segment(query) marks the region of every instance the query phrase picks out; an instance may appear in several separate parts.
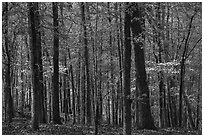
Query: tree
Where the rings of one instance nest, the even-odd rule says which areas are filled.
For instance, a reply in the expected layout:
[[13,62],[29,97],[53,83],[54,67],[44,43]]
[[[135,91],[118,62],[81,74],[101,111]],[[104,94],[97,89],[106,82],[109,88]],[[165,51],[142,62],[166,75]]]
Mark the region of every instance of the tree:
[[138,100],[139,98],[139,117],[140,115],[139,127],[137,128],[144,129],[155,129],[153,118],[151,114],[150,103],[149,91],[147,83],[147,79],[145,67],[144,48],[144,38],[145,40],[144,29],[145,25],[144,20],[144,15],[143,10],[144,12],[143,6],[144,8],[144,3],[132,3],[132,7],[131,8],[133,11],[132,15],[132,19],[131,28],[133,36],[133,42],[134,46],[136,73],[137,79],[137,83],[139,95]]
[[11,123],[12,122],[13,114],[13,104],[11,92],[12,92],[11,89],[11,51],[12,53],[11,48],[9,45],[8,24],[8,2],[6,2],[5,5],[4,9],[5,15],[5,30],[4,28],[5,36],[5,50],[7,59],[6,66],[5,84],[5,91],[4,89],[5,95],[5,108],[6,112],[5,115],[7,116],[5,120],[9,122],[7,123]]
[[124,52],[124,61],[123,65],[124,73],[123,81],[124,85],[123,94],[123,98],[124,103],[123,105],[124,109],[123,116],[124,114],[123,129],[123,134],[131,134],[131,107],[130,90],[130,79],[131,61],[131,37],[130,32],[131,18],[131,14],[129,10],[131,4],[127,3],[125,5],[125,17],[124,34],[125,39]]
[[[156,56],[157,60],[156,63],[162,63],[162,55],[161,57],[162,51],[162,47],[161,32],[162,28],[161,30],[162,26],[161,21],[161,3],[157,3],[157,12],[156,14],[158,22],[158,29],[159,29],[156,40],[157,41],[157,45],[159,49],[159,52],[157,58]],[[166,117],[163,117],[164,107],[164,102],[163,100],[165,96],[164,92],[163,83],[163,74],[161,70],[158,74],[159,84],[160,100],[160,127],[164,127],[164,118]]]
[[[75,107],[75,88],[74,79],[73,68],[71,64],[70,66],[70,73],[72,88],[72,104],[73,118],[73,124],[75,124],[75,116],[76,118],[75,114],[76,116]],[[68,56],[71,61],[71,57],[69,47],[68,49]]]
[[53,122],[56,124],[62,124],[60,117],[59,110],[59,33],[58,29],[59,31],[58,14],[58,3],[54,2],[52,3],[53,9],[53,16],[54,32],[54,39],[53,48],[54,52],[53,59],[54,68],[53,79],[53,106],[52,104],[53,108]]
[[180,65],[180,79],[179,96],[179,125],[180,127],[184,126],[182,125],[183,117],[182,119],[183,115],[183,98],[184,88],[185,72],[185,63],[192,50],[197,46],[197,44],[201,39],[202,38],[198,39],[198,40],[194,45],[192,49],[188,52],[189,47],[189,43],[191,32],[193,30],[191,30],[193,26],[193,21],[195,17],[198,12],[198,11],[195,7],[194,12],[189,18],[189,24],[186,26],[188,26],[187,31],[187,35],[185,39],[184,47],[181,58]]
[[[95,93],[94,96],[95,102],[94,106],[95,105],[94,109],[95,111],[94,121],[95,127],[95,135],[99,134],[98,133],[100,116],[100,109],[99,111],[100,105],[100,96],[99,98],[101,88],[98,88],[98,84],[100,86],[98,83],[97,79],[98,69],[98,64],[97,57],[98,51],[96,46],[96,50],[95,47],[96,45],[97,47],[98,40],[97,42],[98,34],[97,30],[98,28],[98,17],[99,19],[98,12],[98,2],[96,5],[96,14],[95,29],[95,34],[93,48],[93,52],[94,64],[95,62],[94,67],[94,84],[95,88],[94,86]],[[96,52],[95,58],[94,56],[94,52]]]
[[44,122],[47,114],[47,122],[53,122],[58,121],[62,123],[65,116],[65,123],[80,124],[90,126],[95,126],[95,134],[100,134],[100,124],[105,124],[114,128],[118,128],[123,126],[123,131],[117,132],[124,134],[131,134],[133,128],[152,129],[156,126],[162,128],[168,127],[173,128],[179,126],[179,121],[182,128],[191,129],[201,129],[201,112],[202,108],[201,95],[201,79],[202,29],[202,3],[188,3],[116,3],[109,2],[107,3],[72,3],[68,2],[58,3],[32,3],[11,2],[2,4],[2,52],[2,61],[3,106],[2,104],[3,111],[2,115],[8,123],[12,121],[12,112],[16,113],[16,117],[23,117],[29,120],[32,113],[31,123],[34,130],[38,129],[40,123]]
[[[123,19],[122,21],[122,4],[119,4],[119,19],[120,25],[118,27],[118,47],[119,63],[119,73],[120,71],[119,75],[120,90],[119,95],[122,95],[123,85],[123,74],[122,70],[123,62],[123,50],[124,45],[123,32],[124,34],[122,27],[123,26],[122,23]],[[123,99],[120,98],[119,105],[120,103],[120,112],[121,114],[119,122],[121,125],[123,122]]]
[[87,88],[86,101],[86,109],[87,123],[88,125],[91,124],[91,106],[90,91],[91,90],[90,86],[90,82],[89,67],[89,56],[88,45],[87,34],[86,23],[85,10],[86,4],[82,2],[81,5],[81,13],[82,19],[83,35],[84,51],[85,66],[86,72],[86,88],[87,86],[86,90]]
[[39,106],[40,108],[39,99],[39,95],[42,89],[39,88],[40,84],[40,73],[41,75],[40,69],[40,65],[41,51],[41,47],[39,25],[39,16],[38,7],[38,3],[28,3],[29,11],[29,15],[30,31],[31,47],[31,62],[32,74],[33,92],[33,100],[32,104],[33,108],[32,119],[32,126],[33,130],[38,130],[39,128]]

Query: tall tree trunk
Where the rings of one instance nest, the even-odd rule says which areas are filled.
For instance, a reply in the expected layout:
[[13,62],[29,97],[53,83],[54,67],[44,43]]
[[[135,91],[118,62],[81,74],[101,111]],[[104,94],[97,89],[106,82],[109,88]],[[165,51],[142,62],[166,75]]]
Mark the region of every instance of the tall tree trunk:
[[21,106],[20,110],[22,115],[24,115],[24,108],[25,104],[24,103],[25,101],[24,100],[25,96],[24,91],[24,83],[25,85],[24,81],[24,77],[23,68],[24,70],[23,64],[24,66],[23,61],[23,51],[22,53],[23,49],[23,45],[20,49],[21,51],[21,70],[20,68],[21,72],[20,70],[21,80]]
[[97,102],[99,102],[97,98],[96,102],[96,106],[95,115],[95,135],[99,134],[98,133],[98,131],[99,127],[98,129],[99,123],[99,103]]
[[85,124],[85,114],[86,116],[85,111],[85,106],[86,108],[85,99],[85,91],[86,93],[85,86],[85,79],[86,81],[85,76],[85,69],[84,62],[81,62],[81,75],[82,73],[81,78],[81,109],[80,107],[81,111],[81,124]]
[[78,53],[79,55],[78,64],[77,65],[76,80],[77,85],[76,86],[78,95],[77,96],[77,106],[78,104],[77,109],[78,115],[77,122],[80,123],[81,121],[80,122],[81,112],[80,110],[81,106],[80,101],[81,97],[81,93],[80,89],[81,85],[81,76],[80,72],[81,68],[81,61],[80,52]]
[[[98,77],[97,79],[98,71],[98,63],[97,58],[98,60],[97,56],[98,52],[96,45],[97,47],[98,41],[97,42],[98,35],[98,31],[97,33],[98,27],[98,3],[96,3],[96,14],[95,29],[95,34],[93,48],[94,68],[94,86],[95,92],[94,90],[95,94],[94,98],[95,100],[95,105],[94,103],[95,107],[94,106],[95,110],[95,114],[94,118],[95,122],[94,120],[95,126],[95,135],[99,134],[98,133],[99,125],[99,106],[100,108],[99,103],[99,93],[101,89],[98,88]],[[95,57],[94,58],[95,51],[96,53]],[[96,50],[95,48],[96,46]]]
[[[110,92],[111,96],[111,110],[112,114],[111,115],[111,120],[112,118],[111,124],[114,124],[115,123],[114,118],[115,120],[115,115],[114,110],[115,112],[114,103],[114,96],[115,96],[114,94],[115,90],[114,92],[113,74],[113,70],[114,72],[113,67],[113,39],[112,35],[113,35],[112,31],[114,30],[110,29],[109,32],[109,38],[110,54],[110,61],[111,67],[110,82],[111,82],[110,86],[111,94]],[[108,17],[109,27],[111,28],[114,26],[111,26],[111,21],[112,23],[110,9],[111,8],[110,6],[110,2],[108,2]]]
[[[158,55],[157,59],[158,57],[158,62],[155,63],[160,63],[164,62],[162,60],[162,54],[163,48],[162,50],[163,46],[162,48],[163,43],[162,45],[162,40],[164,40],[164,34],[162,34],[163,28],[163,23],[162,23],[163,21],[161,17],[161,14],[163,17],[164,13],[161,13],[162,8],[160,7],[162,7],[162,3],[158,3],[157,6],[157,19],[159,23],[158,24],[159,32],[158,30],[157,37],[157,43],[159,51]],[[161,128],[165,126],[165,118],[166,120],[164,113],[165,115],[165,91],[163,79],[165,78],[163,78],[164,76],[162,70],[158,72],[159,89],[160,97],[160,126]]]
[[5,5],[5,25],[6,23],[5,28],[5,46],[7,58],[6,74],[5,79],[5,99],[4,97],[5,103],[5,107],[6,111],[5,115],[7,116],[5,120],[9,122],[7,123],[11,123],[12,122],[13,112],[12,113],[13,109],[11,90],[11,50],[9,45],[8,28],[8,2],[6,2]]
[[[106,106],[107,110],[106,108],[107,114],[107,121],[109,126],[110,122],[110,94],[109,96],[110,90],[110,82],[109,81],[105,82],[107,83],[107,92],[106,90],[107,98],[107,108]],[[108,78],[109,77],[108,74],[109,74],[107,70],[106,74]]]
[[[117,37],[117,46],[118,54],[119,60],[118,58],[119,70],[119,80],[117,86],[118,86],[117,91],[117,115],[116,113],[117,117],[117,125],[121,124],[120,123],[120,121],[118,120],[120,117],[120,104],[121,100],[120,99],[121,95],[120,94],[122,91],[122,57],[121,53],[122,55],[121,48],[121,44],[122,46],[120,39],[120,27],[117,22],[119,21],[117,16],[116,15],[117,30],[117,35],[116,33]],[[119,7],[118,3],[115,3],[115,9],[117,12]]]
[[102,120],[103,110],[103,106],[102,91],[102,63],[103,59],[102,61],[103,49],[102,51],[103,47],[102,49],[103,43],[103,32],[101,32],[100,45],[100,56],[99,54],[100,58],[100,63],[99,76],[99,80],[100,78],[99,83],[99,92],[98,96],[99,104],[98,103],[99,107],[99,120],[101,121]]
[[188,44],[190,37],[191,31],[193,20],[195,16],[195,12],[191,17],[190,20],[188,30],[187,36],[185,40],[184,48],[181,59],[180,66],[180,85],[179,89],[180,87],[179,94],[179,127],[182,127],[182,119],[183,99],[184,84],[185,74],[185,62],[187,58],[186,58],[187,56]]
[[[66,88],[67,90],[67,75],[66,72],[63,76],[63,81],[64,85],[63,83],[64,97],[64,106],[65,120],[65,124],[68,120],[68,103],[67,92]],[[64,67],[68,67],[67,66],[66,60],[67,62],[66,57],[66,53],[64,56]]]
[[184,81],[185,69],[184,71],[185,67],[185,60],[186,59],[182,58],[181,64],[180,67],[181,65],[180,72],[180,85],[179,100],[179,127],[182,127],[182,116],[183,114],[182,115],[183,111],[182,113],[183,109],[183,95],[184,85]]
[[[122,97],[123,92],[122,94],[123,86],[124,86],[122,81],[123,79],[123,71],[122,69],[123,63],[124,51],[123,53],[124,49],[124,39],[123,35],[124,33],[122,28],[123,24],[122,26],[123,22],[122,17],[123,8],[123,4],[121,2],[119,5],[119,12],[120,10],[119,19],[119,23],[120,21],[119,28],[119,35],[120,33],[119,37],[120,41],[119,39],[121,45],[120,47],[120,51],[121,55],[120,53],[121,58],[121,62],[118,64],[121,66],[120,69],[120,75],[121,91],[121,95]],[[121,126],[123,122],[123,100],[121,97],[120,101],[121,106],[120,109],[121,115],[120,122]]]
[[54,51],[53,60],[54,67],[53,82],[53,106],[52,104],[53,108],[53,122],[56,124],[62,124],[61,122],[59,108],[59,33],[58,29],[59,31],[58,14],[58,3],[54,2],[53,3],[53,16],[54,32],[54,42],[53,47]]
[[[76,95],[75,91],[76,93],[75,89],[74,78],[73,70],[73,66],[71,64],[70,66],[70,74],[71,78],[72,92],[72,104],[73,118],[73,123],[74,125],[76,121],[76,117],[75,104],[75,93]],[[69,60],[71,60],[71,56],[69,48],[68,49],[68,54]]]
[[[145,40],[144,33],[144,28],[145,26],[143,8],[143,3],[135,3],[131,5],[134,6],[133,11],[132,18],[133,20],[131,25],[133,37],[134,38],[133,42],[134,46],[135,58],[136,72],[138,85],[139,95],[139,104],[140,118],[139,127],[137,128],[144,129],[155,129],[154,122],[153,118],[151,114],[150,104],[149,89],[148,89],[146,73],[145,66],[144,45],[144,38]],[[138,19],[139,17],[139,21]]]
[[[171,55],[169,51],[169,47],[170,47],[169,43],[168,43],[170,39],[169,21],[170,15],[170,6],[169,8],[170,4],[168,3],[167,3],[165,8],[164,9],[166,8],[167,12],[166,13],[167,18],[166,16],[166,22],[164,21],[165,19],[163,18],[163,23],[166,24],[164,23],[168,24],[166,25],[166,29],[165,33],[166,33],[164,40],[165,38],[164,44],[163,42],[164,48],[164,58],[165,62],[169,62],[170,60],[170,55]],[[169,96],[170,98],[169,94],[170,96],[169,91],[170,93],[169,81],[171,81],[171,77],[166,78],[168,79],[167,82],[167,93],[165,101],[166,103],[166,122],[167,126],[166,124],[167,127],[171,127],[170,118],[170,103],[169,99],[170,101]]]
[[[45,98],[44,94],[45,90],[44,92],[43,76],[43,71],[42,56],[42,46],[39,46],[39,54],[40,58],[38,58],[39,60],[38,59],[39,65],[39,87],[40,91],[39,96],[39,110],[40,114],[39,115],[39,119],[40,123],[46,123],[45,112],[45,103],[44,105]],[[37,22],[39,25],[38,24],[39,28],[38,26],[39,32],[39,45],[41,45],[41,37],[40,28],[41,30],[40,25],[40,20],[37,21]],[[38,16],[40,16],[39,13],[39,11],[37,11]]]
[[[162,78],[163,80],[163,75],[161,71],[158,74],[159,87],[160,101],[159,100],[160,106],[160,126],[161,128],[164,127],[163,112],[163,83]],[[156,63],[162,63],[161,52],[162,50],[161,43],[162,45],[161,40],[161,32],[160,34],[161,28],[161,14],[160,3],[158,3],[157,6],[157,18],[159,23],[158,24],[159,32],[158,30],[157,38],[157,42],[159,50],[158,57],[158,62]]]
[[86,83],[87,88],[86,101],[86,108],[87,124],[90,125],[91,123],[91,116],[92,118],[91,111],[91,97],[90,99],[91,91],[90,83],[89,68],[89,56],[88,45],[87,34],[86,23],[85,10],[85,6],[86,4],[82,2],[81,5],[82,22],[83,29],[83,33],[84,51],[85,63],[86,75],[86,79],[87,85]]
[[130,37],[131,37],[130,31],[131,15],[129,9],[130,5],[129,3],[125,3],[126,8],[124,9],[126,10],[125,15],[125,20],[124,33],[125,39],[124,56],[124,62],[123,66],[124,72],[123,82],[124,84],[123,93],[124,107],[124,111],[123,116],[124,114],[123,129],[123,134],[126,135],[130,135],[131,133],[131,122],[132,124],[131,117],[131,107],[130,90],[130,81],[131,63],[131,41]]
[[43,83],[44,87],[43,85],[44,91],[44,109],[43,122],[46,123],[48,122],[47,107],[47,90],[46,79],[45,81],[46,77],[43,82],[44,84]]
[[39,99],[39,95],[41,91],[40,91],[41,89],[39,88],[40,84],[40,63],[39,61],[41,57],[40,51],[41,49],[40,35],[39,26],[39,16],[38,7],[38,3],[28,3],[29,9],[29,19],[31,30],[30,29],[31,43],[31,58],[32,74],[33,92],[33,101],[32,106],[33,104],[32,122],[32,126],[33,130],[38,130],[39,128],[39,106],[40,108]]
[[[73,113],[73,110],[71,108],[71,102],[70,89],[71,89],[70,86],[70,74],[68,70],[66,70],[66,75],[68,76],[67,83],[67,98],[68,112],[68,116],[69,118],[69,115]],[[69,120],[70,119],[68,119],[68,120]]]

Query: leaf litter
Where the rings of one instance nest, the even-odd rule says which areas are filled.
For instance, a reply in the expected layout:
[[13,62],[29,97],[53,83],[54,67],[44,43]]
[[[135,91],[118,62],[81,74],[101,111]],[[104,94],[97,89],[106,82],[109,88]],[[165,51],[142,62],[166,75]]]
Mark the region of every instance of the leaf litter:
[[[55,124],[49,123],[51,124],[40,124],[39,128],[40,129],[36,131],[32,130],[30,121],[24,118],[14,118],[12,123],[9,124],[4,122],[2,124],[2,134],[5,135],[94,135],[94,126],[79,125],[79,124],[74,125],[70,123],[65,124],[61,125]],[[135,135],[201,135],[202,131],[189,130],[178,128],[167,128],[156,130],[138,130],[134,128],[132,130],[132,134]],[[100,125],[99,130],[99,135],[122,135],[123,130],[122,127],[117,126],[104,125]]]

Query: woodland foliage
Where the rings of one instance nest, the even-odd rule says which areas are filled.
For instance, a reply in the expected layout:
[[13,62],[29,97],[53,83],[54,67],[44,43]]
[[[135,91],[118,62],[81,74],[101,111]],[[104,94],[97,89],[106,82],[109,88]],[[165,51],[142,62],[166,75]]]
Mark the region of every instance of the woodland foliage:
[[[30,117],[34,110],[32,104],[34,100],[41,102],[41,115],[44,119],[38,123],[53,123],[53,108],[59,107],[57,117],[59,123],[67,123],[93,125],[99,126],[105,124],[115,126],[122,126],[124,121],[124,114],[126,107],[124,107],[124,96],[127,96],[130,102],[130,118],[133,129],[140,127],[142,109],[140,108],[142,99],[147,96],[150,108],[151,116],[153,120],[153,125],[158,128],[172,128],[179,127],[187,129],[201,130],[202,124],[202,102],[201,92],[202,86],[202,61],[201,57],[202,47],[202,5],[198,2],[159,2],[153,3],[149,2],[143,3],[97,2],[62,2],[53,4],[49,2],[39,2],[36,10],[38,18],[34,18],[38,25],[33,28],[36,32],[33,33],[31,15],[32,4],[21,2],[2,2],[2,94],[2,120],[10,123],[15,115],[26,116]],[[31,80],[35,76],[32,66],[32,57],[40,57],[42,67],[39,72],[43,75],[38,82],[38,86],[34,88],[39,90],[38,98],[33,98],[34,91],[32,87],[36,84]],[[33,41],[32,33],[38,35],[40,45],[36,50],[38,54],[34,55],[32,51]],[[141,92],[141,88],[140,84],[141,80],[138,76],[138,72],[142,72],[146,77],[143,82],[147,84],[146,92]],[[144,70],[136,63],[140,62],[138,51],[136,47],[138,43],[144,60]],[[127,14],[129,17],[129,36],[127,33]],[[125,68],[125,64],[129,65],[129,79]],[[127,46],[127,39],[130,45],[128,54],[125,53]],[[132,55],[126,61],[127,54]],[[53,101],[57,102],[57,106],[54,107]],[[130,92],[124,95],[126,89]],[[60,54],[55,54],[57,49]],[[129,84],[124,83],[129,80]],[[100,127],[98,131],[100,135]]]

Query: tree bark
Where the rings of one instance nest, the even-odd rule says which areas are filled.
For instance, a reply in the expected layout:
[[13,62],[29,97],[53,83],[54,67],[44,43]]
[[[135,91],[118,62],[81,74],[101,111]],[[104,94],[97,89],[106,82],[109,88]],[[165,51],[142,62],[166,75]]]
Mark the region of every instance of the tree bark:
[[[145,40],[144,34],[144,30],[145,24],[144,20],[143,7],[144,6],[143,3],[135,3],[131,6],[134,6],[133,10],[132,19],[133,19],[132,22],[131,27],[133,36],[133,40],[135,56],[136,73],[137,77],[139,97],[139,111],[140,113],[139,129],[155,129],[154,122],[153,118],[151,114],[150,104],[149,89],[148,89],[146,73],[145,66],[144,45],[144,38]],[[139,17],[139,21],[138,19]]]
[[41,89],[39,88],[40,84],[40,66],[39,68],[40,63],[39,61],[41,57],[40,51],[41,47],[40,40],[39,21],[39,13],[37,12],[38,10],[38,3],[28,3],[29,9],[29,16],[31,31],[30,30],[31,42],[31,58],[32,74],[33,92],[33,101],[32,106],[33,104],[32,122],[32,126],[33,130],[38,130],[39,128],[39,106],[40,108],[39,99],[39,95],[41,91],[40,91]]
[[[121,57],[121,62],[120,66],[121,64],[120,73],[121,88],[121,97],[123,93],[122,94],[123,90],[122,92],[123,89],[123,85],[124,86],[122,81],[123,75],[123,71],[122,69],[123,63],[124,51],[123,53],[124,49],[124,40],[123,33],[124,33],[122,28],[123,24],[122,26],[123,21],[122,18],[123,7],[122,9],[123,5],[121,4],[119,4],[120,11],[119,18],[120,26],[119,24],[120,40],[121,45],[120,47],[121,55],[120,53]],[[123,114],[123,99],[121,99],[121,100],[120,104],[121,102],[121,107],[120,111],[121,113],[121,117],[120,121],[122,122],[120,122],[122,125],[123,121],[123,117],[124,119]]]
[[189,41],[191,32],[192,24],[194,18],[196,13],[195,13],[191,16],[190,20],[188,30],[187,36],[185,40],[184,48],[181,59],[180,66],[180,85],[179,89],[180,87],[179,92],[179,127],[182,127],[182,112],[183,110],[182,111],[183,107],[183,92],[185,87],[184,87],[185,71],[185,62],[187,58],[187,54],[188,46],[189,45],[188,42]]
[[58,26],[59,28],[58,17],[58,3],[54,2],[53,3],[53,16],[54,32],[54,42],[53,47],[54,51],[53,60],[54,67],[53,80],[53,106],[52,104],[53,108],[53,122],[56,124],[62,124],[61,122],[59,108],[59,31],[57,30],[59,30]]
[[[163,78],[163,72],[160,70],[158,73],[159,88],[160,98],[160,126],[161,128],[164,127],[165,123],[164,110],[165,106],[164,108],[164,102],[165,94],[164,94],[165,92]],[[159,50],[158,57],[158,62],[155,63],[162,63],[162,44],[161,31],[163,30],[162,28],[161,9],[161,3],[158,3],[157,6],[157,19],[159,23],[158,24],[159,32],[158,30],[157,37],[157,42]]]
[[[99,134],[98,133],[99,125],[99,106],[100,108],[99,103],[99,93],[101,89],[98,88],[98,77],[97,79],[98,71],[98,60],[97,62],[98,56],[97,58],[98,51],[96,46],[96,50],[95,47],[96,45],[97,47],[98,40],[97,42],[98,35],[98,31],[97,33],[98,27],[98,3],[96,3],[96,14],[95,29],[95,34],[94,38],[93,51],[94,67],[94,89],[95,95],[94,93],[95,105],[94,103],[95,107],[94,106],[95,114],[94,120],[95,124],[95,135]],[[96,53],[95,57],[94,58],[95,51]]]
[[86,23],[85,10],[85,6],[86,4],[82,2],[81,5],[82,22],[83,30],[83,34],[84,50],[85,65],[86,73],[87,90],[86,99],[86,108],[87,124],[90,125],[91,123],[91,116],[92,118],[91,111],[91,100],[90,95],[91,91],[90,84],[89,67],[89,56],[88,45],[87,34]]
[[39,64],[39,89],[40,90],[39,97],[39,110],[40,114],[39,115],[39,119],[40,123],[46,123],[45,112],[45,106],[44,102],[45,100],[44,91],[43,76],[43,71],[42,56],[42,52],[41,39],[41,35],[40,28],[41,30],[40,24],[40,15],[38,10],[36,14],[39,16],[39,17],[38,21],[37,19],[36,22],[38,25],[39,40],[38,41],[39,47],[38,51],[39,49],[39,56],[41,57],[37,58],[40,60],[38,60]]
[[[72,92],[72,105],[73,119],[73,123],[74,125],[76,121],[76,117],[75,104],[75,93],[76,95],[75,90],[74,78],[73,69],[72,65],[70,65],[70,74],[71,78]],[[71,56],[69,48],[68,49],[68,54],[69,60],[71,60]]]
[[125,15],[125,20],[124,33],[125,39],[124,56],[124,62],[123,67],[124,71],[123,84],[124,82],[123,94],[123,98],[124,103],[123,105],[124,109],[123,116],[124,114],[123,129],[123,134],[126,135],[130,135],[131,133],[131,122],[132,124],[131,117],[131,107],[130,90],[130,80],[131,62],[131,36],[130,31],[131,15],[129,9],[130,5],[129,3],[125,3],[126,8],[124,9],[126,10]]
[[12,122],[13,114],[13,108],[11,90],[11,52],[9,44],[8,33],[8,2],[6,2],[5,5],[5,25],[6,23],[5,27],[6,27],[4,31],[5,31],[5,49],[7,57],[6,71],[5,82],[5,99],[4,97],[5,103],[5,107],[6,111],[5,115],[7,116],[5,120],[9,122],[7,123],[11,123]]

